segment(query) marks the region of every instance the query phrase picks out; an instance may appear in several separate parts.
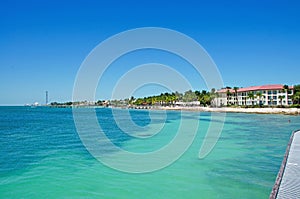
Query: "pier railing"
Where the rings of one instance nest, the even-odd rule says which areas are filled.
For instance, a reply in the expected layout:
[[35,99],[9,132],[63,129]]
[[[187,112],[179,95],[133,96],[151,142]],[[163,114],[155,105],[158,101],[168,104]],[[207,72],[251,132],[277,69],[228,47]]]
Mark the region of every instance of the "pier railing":
[[280,186],[284,173],[286,167],[287,161],[290,151],[291,146],[295,133],[300,131],[300,128],[299,130],[293,131],[287,146],[283,161],[282,162],[281,166],[279,171],[274,185],[270,195],[270,199],[276,199],[277,197]]

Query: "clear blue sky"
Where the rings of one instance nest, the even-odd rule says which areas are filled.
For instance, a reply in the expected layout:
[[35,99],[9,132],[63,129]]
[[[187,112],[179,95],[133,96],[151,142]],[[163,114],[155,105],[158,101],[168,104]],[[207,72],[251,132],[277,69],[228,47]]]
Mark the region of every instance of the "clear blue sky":
[[[129,29],[149,26],[169,28],[179,31],[191,37],[200,43],[211,56],[217,65],[223,78],[225,86],[245,86],[265,84],[287,84],[291,85],[300,83],[299,79],[300,69],[300,1],[268,1],[166,1],[93,1],[13,1],[0,2],[0,105],[32,103],[36,101],[44,103],[45,90],[49,91],[50,101],[71,101],[74,80],[81,63],[91,50],[102,41],[115,34]],[[108,90],[97,92],[97,98],[106,98]],[[203,84],[194,83],[194,89],[203,89]],[[193,71],[190,76],[193,82]]]

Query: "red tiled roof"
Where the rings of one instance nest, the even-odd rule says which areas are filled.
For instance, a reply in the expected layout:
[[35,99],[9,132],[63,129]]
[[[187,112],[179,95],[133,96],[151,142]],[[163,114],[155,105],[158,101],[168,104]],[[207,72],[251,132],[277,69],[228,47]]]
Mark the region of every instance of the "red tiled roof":
[[[275,85],[270,85],[254,86],[242,88],[240,88],[236,91],[239,92],[247,92],[251,91],[266,90],[279,90],[283,89],[283,85],[279,84],[273,84]],[[227,88],[219,90],[216,92],[223,93],[228,91],[226,90],[228,90],[232,93],[236,92],[233,90],[235,89],[225,89]],[[293,89],[293,86],[289,86],[289,89]]]

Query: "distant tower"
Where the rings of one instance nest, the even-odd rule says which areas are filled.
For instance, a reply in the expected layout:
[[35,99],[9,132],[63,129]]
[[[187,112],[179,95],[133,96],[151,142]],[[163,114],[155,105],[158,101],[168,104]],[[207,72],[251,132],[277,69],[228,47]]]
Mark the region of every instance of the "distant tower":
[[48,103],[48,91],[46,91],[46,106]]

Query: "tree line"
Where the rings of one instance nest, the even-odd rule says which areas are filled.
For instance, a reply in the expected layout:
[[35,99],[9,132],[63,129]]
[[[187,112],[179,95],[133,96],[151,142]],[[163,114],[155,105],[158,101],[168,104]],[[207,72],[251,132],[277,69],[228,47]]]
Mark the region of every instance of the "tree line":
[[129,104],[132,105],[138,105],[136,106],[146,105],[153,106],[151,105],[167,106],[171,106],[176,104],[176,102],[190,102],[199,101],[200,105],[207,106],[211,105],[211,103],[212,99],[216,97],[217,93],[216,95],[215,89],[213,89],[209,92],[205,90],[199,91],[195,91],[189,90],[183,93],[175,92],[170,93],[168,92],[159,94],[161,95],[156,95],[140,98],[135,98],[132,96],[129,100]]

